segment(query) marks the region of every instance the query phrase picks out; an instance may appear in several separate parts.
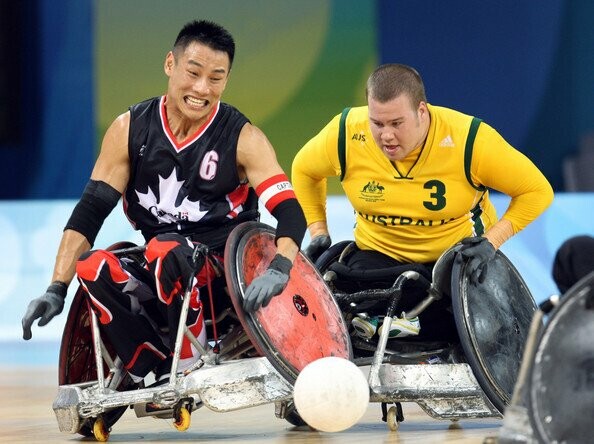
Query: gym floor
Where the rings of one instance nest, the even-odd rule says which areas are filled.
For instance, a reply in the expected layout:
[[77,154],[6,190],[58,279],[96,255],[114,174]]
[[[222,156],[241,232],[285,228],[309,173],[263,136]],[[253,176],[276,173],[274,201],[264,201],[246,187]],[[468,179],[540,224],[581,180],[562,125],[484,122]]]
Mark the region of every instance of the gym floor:
[[[146,443],[181,442],[220,443],[323,443],[327,444],[360,443],[396,443],[400,444],[423,443],[482,443],[487,438],[496,436],[502,421],[498,419],[481,419],[465,420],[454,423],[450,421],[433,419],[426,414],[414,403],[403,403],[405,421],[401,423],[399,430],[393,433],[381,419],[381,408],[379,403],[371,403],[364,417],[353,428],[337,433],[322,433],[306,428],[296,428],[287,422],[276,418],[272,404],[220,414],[204,407],[192,413],[191,427],[185,432],[178,432],[169,420],[148,418],[139,418],[129,409],[114,426],[108,442]],[[51,406],[57,393],[57,370],[49,367],[5,367],[0,367],[0,442],[21,443],[92,442],[90,438],[60,432]]]

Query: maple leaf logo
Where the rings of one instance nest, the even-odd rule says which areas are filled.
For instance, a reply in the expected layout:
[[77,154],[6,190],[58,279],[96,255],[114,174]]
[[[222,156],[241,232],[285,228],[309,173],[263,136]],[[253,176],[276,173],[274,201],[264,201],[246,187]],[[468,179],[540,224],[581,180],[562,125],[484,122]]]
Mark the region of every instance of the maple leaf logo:
[[175,167],[167,178],[159,177],[159,201],[149,185],[147,193],[142,193],[137,190],[135,190],[139,200],[139,204],[156,217],[159,223],[176,223],[180,221],[200,221],[209,210],[203,211],[200,208],[200,201],[190,201],[187,196],[182,193],[182,185],[185,181],[179,181],[175,173]]

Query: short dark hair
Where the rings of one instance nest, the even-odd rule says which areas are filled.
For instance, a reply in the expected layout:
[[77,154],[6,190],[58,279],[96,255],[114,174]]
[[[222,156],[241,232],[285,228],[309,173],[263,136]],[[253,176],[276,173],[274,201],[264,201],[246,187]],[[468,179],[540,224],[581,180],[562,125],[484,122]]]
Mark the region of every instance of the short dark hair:
[[186,24],[180,31],[175,41],[173,48],[173,52],[176,56],[187,48],[191,43],[196,42],[206,45],[214,50],[226,52],[229,58],[229,68],[232,65],[235,51],[235,43],[231,34],[223,27],[211,21],[205,20],[195,20]]
[[423,82],[418,72],[413,68],[409,66],[400,64],[383,64],[374,70],[368,79],[366,87],[366,96],[369,100],[370,97],[382,103],[389,101],[403,94],[407,94],[412,104],[415,108],[421,101],[425,102],[427,101]]

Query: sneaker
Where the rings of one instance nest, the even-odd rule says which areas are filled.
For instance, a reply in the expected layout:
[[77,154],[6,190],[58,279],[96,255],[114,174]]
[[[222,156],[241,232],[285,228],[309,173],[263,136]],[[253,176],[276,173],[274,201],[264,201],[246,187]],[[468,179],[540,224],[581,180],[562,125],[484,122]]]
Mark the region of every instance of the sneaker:
[[[410,319],[404,318],[393,318],[392,322],[390,327],[389,338],[394,338],[411,336],[415,336],[419,334],[420,330],[420,323],[418,317],[415,317]],[[382,332],[382,329],[385,324],[381,325],[377,333],[381,336]]]
[[361,314],[352,319],[351,323],[357,335],[358,336],[365,339],[370,339],[376,333],[379,322],[378,317],[368,317],[367,315]]
[[[169,356],[158,364],[154,370],[155,376],[155,385],[161,385],[169,382],[171,374],[171,369],[173,358]],[[203,366],[204,362],[200,358],[200,356],[190,357],[191,358],[180,359],[178,363],[178,367],[176,375],[180,377],[189,373]]]
[[444,363],[444,362],[439,356],[435,355],[431,356],[425,361],[425,364],[433,365],[440,364]]

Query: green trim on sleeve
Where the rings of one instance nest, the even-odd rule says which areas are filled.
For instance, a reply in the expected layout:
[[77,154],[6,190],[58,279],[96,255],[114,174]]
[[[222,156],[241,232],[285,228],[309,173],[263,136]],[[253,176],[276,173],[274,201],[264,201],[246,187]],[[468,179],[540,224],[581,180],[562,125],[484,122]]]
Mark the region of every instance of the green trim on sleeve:
[[342,112],[339,124],[338,143],[338,154],[341,170],[340,181],[342,181],[345,175],[346,171],[346,119],[349,112],[351,108],[347,106]]
[[484,194],[476,205],[471,211],[472,216],[471,217],[473,224],[476,237],[477,236],[482,236],[486,232],[484,224],[481,217],[483,213],[482,211],[481,204],[484,197]]
[[471,177],[471,164],[474,141],[480,124],[482,120],[474,116],[470,125],[468,136],[466,142],[465,148],[464,163],[465,173],[468,183],[474,188],[479,191],[486,191],[487,188],[481,185],[477,186],[472,182]]

